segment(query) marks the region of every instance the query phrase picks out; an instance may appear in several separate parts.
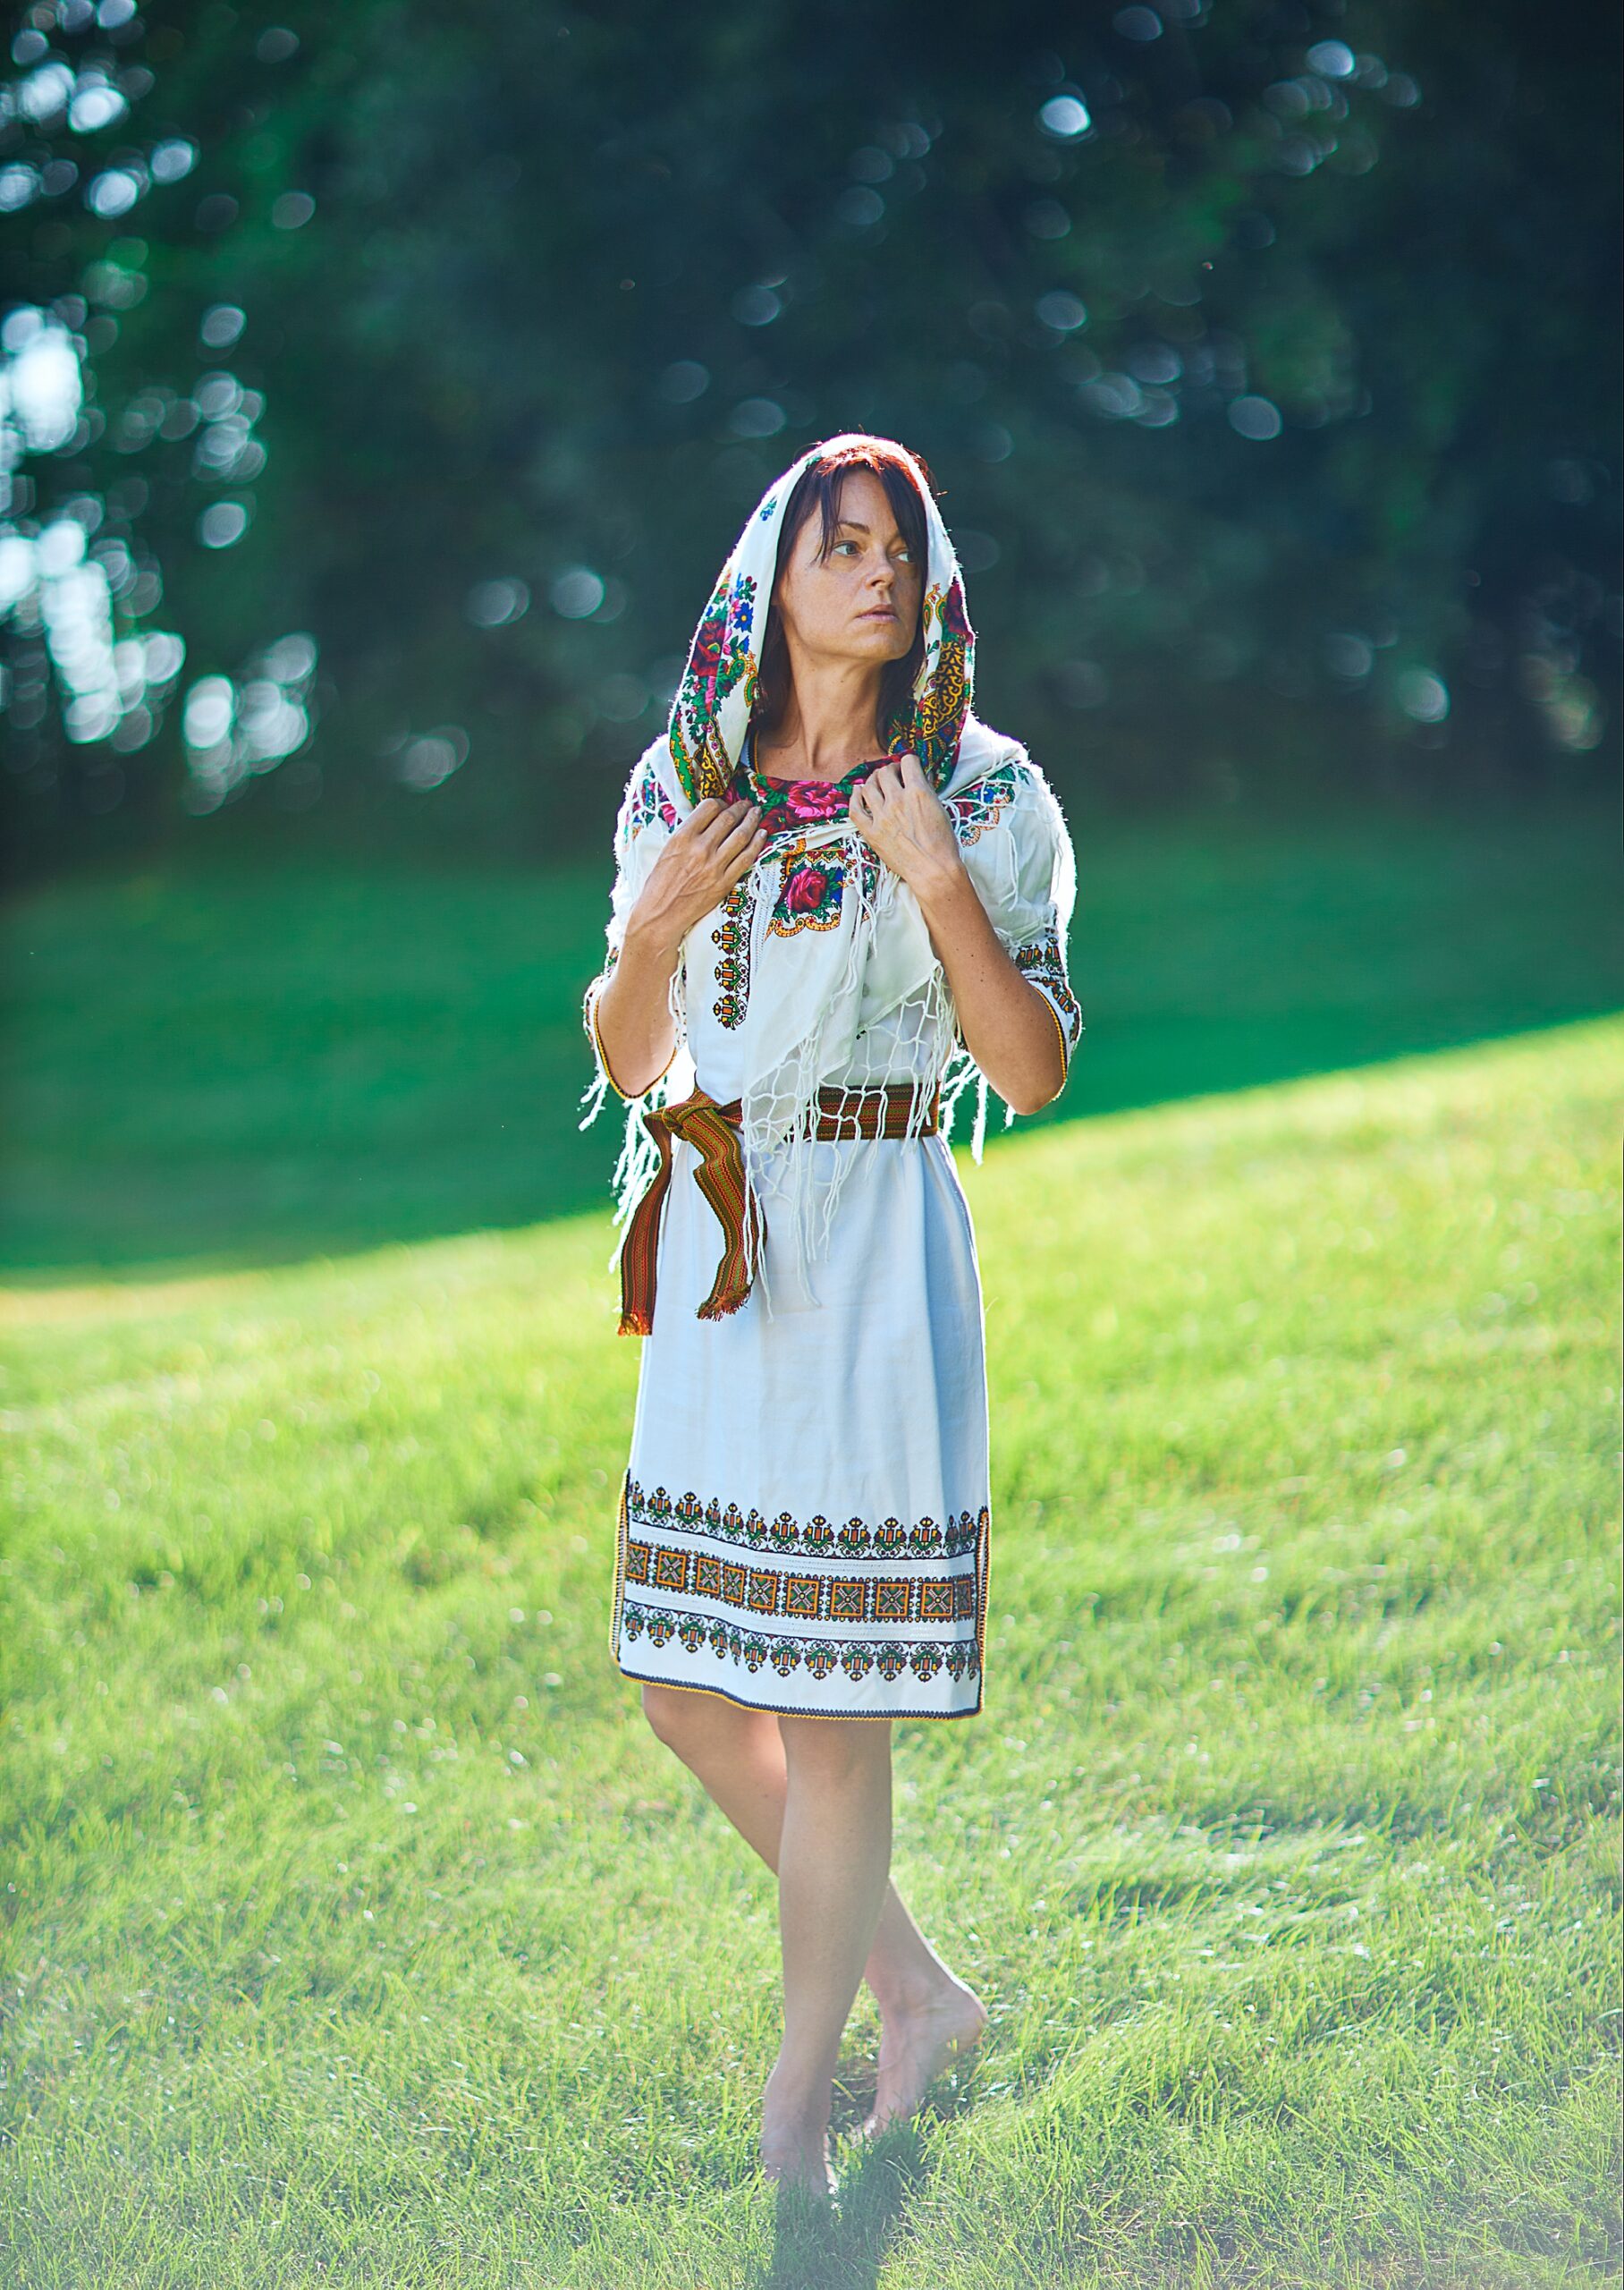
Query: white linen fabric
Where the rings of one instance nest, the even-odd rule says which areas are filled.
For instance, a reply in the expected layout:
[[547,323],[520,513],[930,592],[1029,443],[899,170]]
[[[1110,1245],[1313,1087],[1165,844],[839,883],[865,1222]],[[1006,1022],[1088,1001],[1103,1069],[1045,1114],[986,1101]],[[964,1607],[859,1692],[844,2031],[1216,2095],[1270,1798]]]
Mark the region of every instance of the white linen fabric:
[[[718,1265],[718,1219],[693,1181],[698,1153],[676,1138],[656,1255],[657,1303],[645,1348],[616,1541],[610,1647],[624,1674],[790,1714],[950,1718],[982,1709],[990,1520],[984,1324],[974,1231],[947,1141],[960,1091],[977,1084],[976,1158],[985,1132],[986,1086],[960,1039],[951,991],[914,894],[865,844],[842,805],[837,817],[782,817],[748,876],[685,938],[671,990],[678,1047],[665,1076],[630,1103],[615,1183],[623,1223],[658,1166],[641,1114],[702,1090],[720,1105],[740,1099],[742,1159],[765,1234],[742,1307],[718,1319],[697,1317]],[[1076,882],[1070,842],[1054,794],[1024,750],[971,715],[965,688],[961,720],[932,775],[969,874],[1002,942],[1051,1005],[1068,1062],[1084,1027],[1065,962]],[[615,1088],[596,1038],[596,997],[613,972],[630,915],[661,849],[693,806],[693,778],[668,735],[653,742],[632,769],[620,811],[605,963],[585,1004],[597,1069],[583,1127]],[[818,1092],[882,1085],[910,1091],[907,1134],[826,1142],[803,1133]],[[946,571],[966,634],[956,563],[922,479],[932,530],[932,573]],[[749,716],[730,725],[721,750],[749,783]],[[767,499],[779,512],[799,463]],[[719,714],[703,734],[715,753]]]

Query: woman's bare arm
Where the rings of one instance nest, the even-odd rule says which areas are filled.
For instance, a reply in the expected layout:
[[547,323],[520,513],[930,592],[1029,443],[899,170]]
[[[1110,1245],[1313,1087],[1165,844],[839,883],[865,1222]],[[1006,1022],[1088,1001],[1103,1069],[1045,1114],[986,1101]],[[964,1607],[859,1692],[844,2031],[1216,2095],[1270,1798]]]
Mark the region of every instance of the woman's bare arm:
[[630,914],[615,968],[594,1001],[594,1016],[600,1053],[615,1089],[624,1098],[640,1097],[668,1067],[675,1049],[675,1029],[669,1005],[669,989],[683,939],[693,924],[719,903],[757,857],[765,842],[765,829],[757,826],[759,807],[740,801],[728,805],[708,797],[675,829],[659,855]]
[[990,1083],[1017,1113],[1032,1114],[1057,1097],[1064,1084],[1067,1063],[1053,1008],[1041,991],[1022,975],[999,938],[964,864],[951,821],[915,755],[909,754],[871,774],[852,793],[851,820],[876,852],[913,889],[948,979],[966,1046]]

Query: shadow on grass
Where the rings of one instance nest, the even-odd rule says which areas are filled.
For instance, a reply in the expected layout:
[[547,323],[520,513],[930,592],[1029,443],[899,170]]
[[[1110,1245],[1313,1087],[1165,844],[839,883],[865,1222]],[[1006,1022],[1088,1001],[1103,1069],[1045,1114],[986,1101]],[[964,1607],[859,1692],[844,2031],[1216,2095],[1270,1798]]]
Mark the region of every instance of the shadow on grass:
[[775,2193],[774,2249],[768,2267],[757,2274],[751,2290],[875,2290],[885,2259],[911,2200],[927,2183],[930,2169],[919,2130],[908,2125],[887,2132],[863,2156],[848,2160],[839,2173],[839,2195],[832,2207],[801,2188],[782,2188]]
[[[0,1211],[0,1266],[24,1283],[226,1271],[469,1231],[516,1227],[606,1203],[621,1107],[582,1134],[577,1101],[591,1073],[579,1006],[601,951],[606,887],[601,869],[538,876],[256,866],[241,860],[76,879],[14,900],[7,916],[7,1137]],[[1068,1090],[1040,1121],[1074,1118],[1343,1068],[1599,1014],[1624,1005],[1616,800],[1611,795],[1451,816],[1367,809],[1336,818],[1285,820],[1227,814],[1093,827],[1080,839],[1070,971],[1087,1023]]]
[[932,2167],[921,2125],[956,2119],[974,2107],[973,2063],[939,2075],[925,2105],[911,2123],[897,2124],[867,2142],[853,2137],[873,2105],[875,2078],[873,2062],[837,2069],[832,2129],[835,2134],[838,2197],[832,2207],[804,2190],[787,2188],[776,2192],[774,2244],[771,2264],[755,2277],[750,2290],[874,2290],[909,2205],[928,2184]]

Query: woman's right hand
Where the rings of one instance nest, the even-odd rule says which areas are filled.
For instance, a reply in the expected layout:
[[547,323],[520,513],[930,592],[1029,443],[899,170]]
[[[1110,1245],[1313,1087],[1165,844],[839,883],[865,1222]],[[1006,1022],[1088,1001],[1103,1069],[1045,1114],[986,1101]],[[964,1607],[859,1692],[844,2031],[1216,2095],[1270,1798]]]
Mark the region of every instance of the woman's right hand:
[[656,860],[630,915],[618,960],[592,1005],[600,1055],[614,1087],[623,1098],[641,1097],[669,1067],[676,1046],[675,1026],[669,1003],[669,988],[687,933],[700,918],[715,908],[759,856],[767,831],[757,824],[760,808],[742,801],[728,804],[708,797],[673,831]]
[[725,804],[715,798],[705,798],[672,834],[654,865],[629,919],[629,929],[673,957],[692,925],[719,904],[759,856],[768,836],[765,827],[757,824],[760,806],[741,800]]

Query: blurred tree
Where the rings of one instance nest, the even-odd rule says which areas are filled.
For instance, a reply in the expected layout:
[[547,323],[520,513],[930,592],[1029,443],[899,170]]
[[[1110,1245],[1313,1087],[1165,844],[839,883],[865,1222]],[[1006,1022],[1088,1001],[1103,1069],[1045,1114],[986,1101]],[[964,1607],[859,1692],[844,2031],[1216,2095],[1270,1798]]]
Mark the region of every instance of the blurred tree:
[[[969,573],[986,715],[1028,738],[1073,799],[1120,802],[1383,771],[1471,784],[1490,768],[1595,771],[1619,686],[1617,322],[1611,19],[1506,6],[1171,0],[1068,21],[1017,0],[995,13],[796,1],[736,20],[644,5],[595,21],[529,0],[354,0],[343,11],[63,0],[19,11],[0,134],[11,500],[0,534],[7,823],[15,851],[272,801],[331,834],[411,831],[535,855],[601,831],[626,758],[656,729],[698,608],[740,517],[775,470],[821,433],[867,426],[903,437],[933,464]],[[30,420],[52,360],[74,426]],[[93,641],[51,619],[73,578]]]

